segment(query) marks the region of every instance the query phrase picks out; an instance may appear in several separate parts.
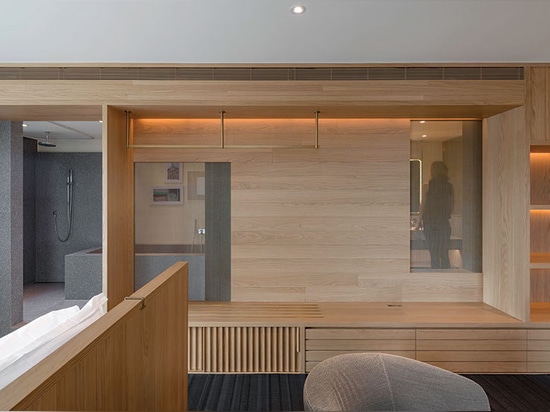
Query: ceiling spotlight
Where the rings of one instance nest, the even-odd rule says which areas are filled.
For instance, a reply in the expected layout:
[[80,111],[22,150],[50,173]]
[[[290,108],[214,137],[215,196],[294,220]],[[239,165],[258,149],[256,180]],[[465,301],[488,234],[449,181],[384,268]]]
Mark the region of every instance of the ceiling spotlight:
[[298,15],[301,14],[305,13],[306,9],[304,6],[299,5],[295,5],[290,8],[291,13]]

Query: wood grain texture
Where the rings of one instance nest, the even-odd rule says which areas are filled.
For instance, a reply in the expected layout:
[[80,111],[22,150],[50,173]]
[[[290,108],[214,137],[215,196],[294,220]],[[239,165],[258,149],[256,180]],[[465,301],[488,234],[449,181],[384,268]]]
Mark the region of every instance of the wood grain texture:
[[[525,101],[525,82],[520,80],[462,81],[445,80],[383,81],[302,81],[284,82],[262,81],[208,81],[118,80],[98,81],[70,80],[56,81],[10,80],[0,82],[0,118],[8,120],[35,120],[30,114],[43,118],[59,112],[59,108],[49,112],[48,106],[66,106],[67,113],[74,112],[73,120],[81,120],[84,115],[90,116],[90,109],[105,104],[131,110],[134,118],[218,118],[220,110],[225,109],[229,118],[310,117],[315,110],[320,110],[326,117],[363,118],[428,118],[445,118],[456,117],[484,118],[523,105]],[[79,116],[78,107],[85,109]]]
[[526,117],[529,137],[532,143],[542,143],[550,141],[550,121],[549,123],[550,103],[549,97],[550,91],[550,82],[549,84],[550,72],[548,67],[530,67],[525,70],[527,86],[526,91]]
[[187,264],[181,262],[174,265],[121,303],[13,382],[0,391],[0,410],[118,410],[187,411]]
[[531,302],[550,302],[550,269],[536,269],[532,268],[530,272],[531,274],[530,280],[531,288],[530,298]]
[[531,194],[530,201],[532,206],[545,206],[550,205],[550,146],[547,150],[547,153],[530,153],[530,182]]
[[529,250],[527,249],[529,242],[529,139],[525,131],[525,112],[522,107],[506,113],[489,118],[484,123],[483,156],[483,268],[484,278],[483,301],[525,321],[529,319]]
[[103,135],[109,137],[103,139],[103,215],[103,279],[104,291],[108,299],[108,307],[112,308],[134,292],[134,173],[132,149],[126,148],[126,118],[125,113],[110,107],[104,107]]
[[[482,274],[410,273],[409,206],[409,121],[405,119],[323,119],[319,121],[319,149],[178,149],[166,148],[134,149],[134,161],[169,161],[232,162],[231,194],[232,300],[240,301],[482,301]],[[277,142],[281,138],[287,145],[313,131],[313,119],[227,119],[226,126],[236,140],[246,134],[247,143]],[[201,132],[212,135],[220,125],[217,120],[150,119],[133,121],[135,141],[150,142],[155,140],[157,123],[159,137],[174,145],[184,141],[189,134],[199,141]]]

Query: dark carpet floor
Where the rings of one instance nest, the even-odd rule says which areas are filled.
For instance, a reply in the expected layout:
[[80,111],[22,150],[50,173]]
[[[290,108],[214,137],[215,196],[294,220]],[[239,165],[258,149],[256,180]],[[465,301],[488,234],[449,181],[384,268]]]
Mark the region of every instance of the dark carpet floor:
[[[188,387],[189,405],[189,411],[303,411],[302,392],[306,374],[190,374]],[[464,375],[475,381],[483,387],[488,396],[492,411],[550,411],[550,375],[512,375],[490,374],[488,375]]]

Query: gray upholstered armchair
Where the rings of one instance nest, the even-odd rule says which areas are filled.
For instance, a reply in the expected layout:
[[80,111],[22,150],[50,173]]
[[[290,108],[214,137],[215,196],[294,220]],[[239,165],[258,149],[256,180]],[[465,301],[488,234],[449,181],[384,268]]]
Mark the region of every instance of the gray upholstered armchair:
[[310,411],[489,411],[490,407],[488,399],[482,387],[470,379],[426,363],[398,356],[379,353],[356,353],[336,356],[323,361],[312,369],[306,379],[304,387],[304,408]]

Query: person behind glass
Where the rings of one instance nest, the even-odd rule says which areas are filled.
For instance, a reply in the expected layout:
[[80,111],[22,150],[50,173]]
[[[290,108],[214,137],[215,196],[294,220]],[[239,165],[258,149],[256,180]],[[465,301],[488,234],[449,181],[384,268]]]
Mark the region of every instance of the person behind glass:
[[447,165],[442,161],[434,161],[431,166],[431,178],[429,182],[423,185],[423,192],[422,203],[420,207],[419,223],[418,228],[423,228],[425,238],[427,242],[430,254],[432,268],[441,269],[445,269],[450,268],[449,254],[449,250],[451,231],[450,220],[454,205],[454,190],[453,186],[449,181]]

